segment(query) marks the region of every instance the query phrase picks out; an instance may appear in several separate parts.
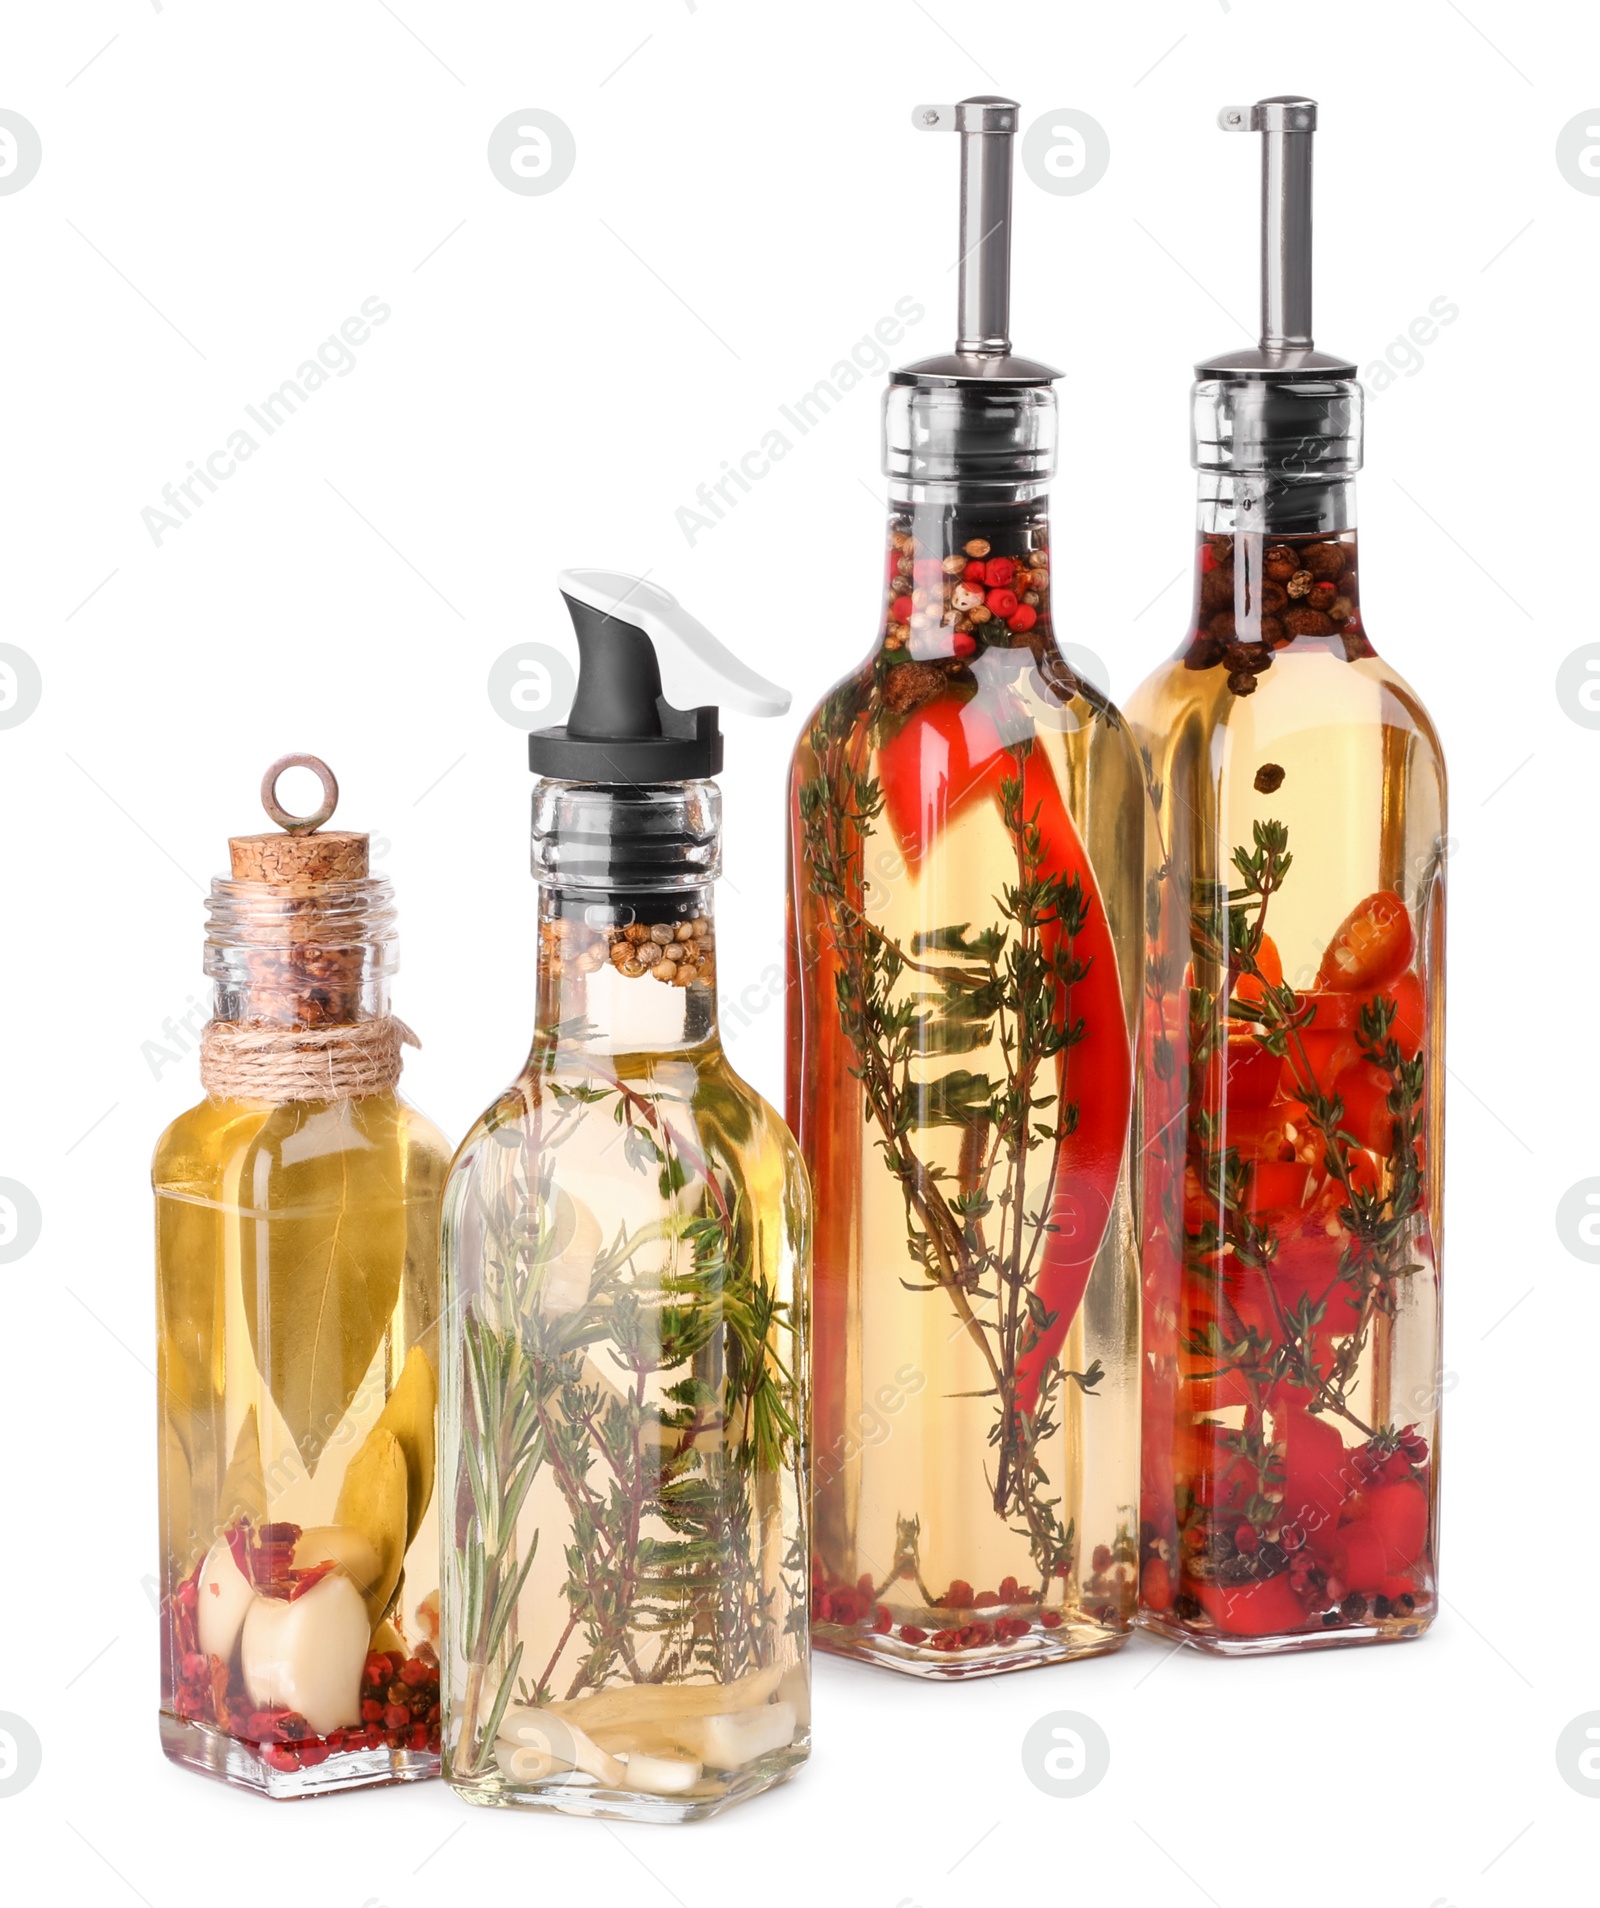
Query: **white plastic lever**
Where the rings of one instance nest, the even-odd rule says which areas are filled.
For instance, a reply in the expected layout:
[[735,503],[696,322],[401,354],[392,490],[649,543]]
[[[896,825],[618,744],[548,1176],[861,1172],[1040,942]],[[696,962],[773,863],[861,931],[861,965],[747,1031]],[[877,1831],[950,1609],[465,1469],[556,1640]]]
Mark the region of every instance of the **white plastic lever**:
[[714,704],[756,717],[782,716],[791,706],[792,693],[764,679],[732,653],[667,590],[635,575],[596,568],[573,568],[559,573],[557,586],[570,597],[647,633],[655,647],[665,700],[679,710]]

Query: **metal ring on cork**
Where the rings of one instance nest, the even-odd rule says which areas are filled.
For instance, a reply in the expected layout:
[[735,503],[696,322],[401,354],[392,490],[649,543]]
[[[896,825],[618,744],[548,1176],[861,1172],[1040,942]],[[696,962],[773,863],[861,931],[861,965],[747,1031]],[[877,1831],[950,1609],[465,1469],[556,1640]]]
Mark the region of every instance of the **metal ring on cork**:
[[[280,757],[266,771],[261,787],[262,804],[269,818],[290,834],[313,833],[333,816],[339,799],[338,784],[330,768],[319,758],[311,754],[291,753]],[[324,798],[320,806],[308,816],[298,817],[283,808],[277,798],[277,784],[283,773],[294,767],[308,768],[317,776],[321,784]]]

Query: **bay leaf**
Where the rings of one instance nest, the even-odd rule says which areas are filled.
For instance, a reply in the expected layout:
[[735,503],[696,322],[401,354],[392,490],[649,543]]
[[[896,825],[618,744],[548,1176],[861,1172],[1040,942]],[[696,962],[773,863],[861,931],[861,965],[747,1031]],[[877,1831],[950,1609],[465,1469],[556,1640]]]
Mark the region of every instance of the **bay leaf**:
[[366,1597],[370,1620],[375,1626],[388,1607],[399,1577],[406,1546],[408,1486],[405,1454],[393,1432],[375,1425],[350,1461],[336,1502],[334,1525],[355,1530],[367,1539],[379,1559],[373,1583],[360,1585]]
[[255,1362],[311,1476],[373,1363],[399,1297],[406,1252],[405,1169],[394,1100],[382,1097],[330,1106],[302,1103],[274,1108],[239,1164],[236,1195],[241,1211],[238,1236],[242,1296]]
[[434,1479],[437,1382],[431,1362],[422,1346],[416,1344],[408,1351],[400,1377],[373,1428],[393,1433],[404,1455],[407,1475],[406,1547],[414,1540],[432,1497]]

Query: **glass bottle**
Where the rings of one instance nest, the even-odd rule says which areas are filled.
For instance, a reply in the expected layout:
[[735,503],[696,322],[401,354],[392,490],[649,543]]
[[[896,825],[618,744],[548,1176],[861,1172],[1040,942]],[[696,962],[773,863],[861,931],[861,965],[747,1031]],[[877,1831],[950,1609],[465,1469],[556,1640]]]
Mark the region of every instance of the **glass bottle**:
[[1144,781],[1134,744],[1115,708],[1067,665],[1055,638],[1046,490],[1054,467],[1055,371],[1010,354],[1007,326],[1012,101],[976,99],[916,111],[914,123],[962,132],[961,331],[956,353],[896,371],[885,397],[885,443],[890,492],[883,603],[872,651],[807,720],[792,766],[788,1111],[815,1185],[813,1637],[818,1647],[930,1678],[990,1674],[1108,1650],[1124,1641],[1133,1619],[1137,1546],[1137,1322],[1133,1164],[1127,1155],[1142,944]]
[[[450,1149],[436,1129],[397,1095],[401,1042],[413,1038],[388,1012],[396,927],[391,884],[369,875],[367,835],[318,830],[338,799],[331,772],[313,757],[285,757],[262,784],[267,812],[289,832],[232,838],[230,878],[212,882],[205,964],[216,994],[201,1048],[206,1098],[168,1126],[155,1153],[163,1747],[171,1760],[277,1798],[434,1775],[440,1739],[436,1518],[433,1514],[439,1208]],[[327,795],[317,815],[298,821],[277,805],[275,783],[288,766],[314,767]]]
[[720,738],[714,707],[677,711],[662,698],[657,651],[676,685],[708,686],[752,713],[779,714],[788,702],[719,647],[666,593],[630,577],[574,570],[560,579],[580,639],[580,684],[567,727],[532,736],[534,869],[540,883],[536,1031],[526,1067],[467,1135],[450,1176],[445,1211],[446,1341],[442,1461],[450,1510],[444,1553],[448,1780],[469,1801],[646,1821],[702,1818],[786,1778],[809,1753],[804,1463],[809,1193],[796,1147],[777,1116],[729,1067],[718,1034],[713,883],[720,869]]
[[1193,403],[1200,502],[1194,618],[1179,652],[1141,687],[1128,711],[1146,755],[1156,808],[1144,1044],[1145,1212],[1143,1239],[1144,1376],[1141,1616],[1151,1629],[1225,1653],[1416,1637],[1435,1615],[1446,777],[1435,731],[1415,692],[1372,648],[1360,599],[1353,477],[1361,461],[1361,391],[1352,365],[1312,349],[1310,299],[1311,100],[1275,99],[1224,111],[1222,124],[1264,132],[1262,347],[1201,364]]

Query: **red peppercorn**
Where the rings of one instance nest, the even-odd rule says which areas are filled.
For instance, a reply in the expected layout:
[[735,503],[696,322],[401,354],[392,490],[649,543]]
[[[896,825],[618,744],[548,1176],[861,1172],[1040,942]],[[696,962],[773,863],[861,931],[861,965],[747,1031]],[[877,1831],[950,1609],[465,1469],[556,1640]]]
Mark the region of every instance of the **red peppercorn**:
[[295,1750],[279,1745],[269,1745],[262,1749],[263,1759],[273,1768],[286,1772],[292,1772],[300,1767],[298,1755]]
[[1024,633],[1033,628],[1037,621],[1037,611],[1032,605],[1020,604],[1013,614],[1006,619],[1009,627],[1013,632]]
[[894,598],[891,607],[891,617],[898,622],[908,622],[913,612],[913,601],[909,595],[904,595]]
[[973,1608],[988,1608],[997,1606],[1001,1600],[996,1592],[986,1591],[978,1594],[973,1600]]
[[1111,1568],[1112,1554],[1108,1546],[1102,1544],[1094,1547],[1091,1560],[1093,1570],[1097,1573],[1103,1573]]
[[927,1639],[927,1632],[918,1626],[912,1625],[902,1625],[900,1632],[901,1639],[909,1645],[917,1646],[923,1644]]
[[387,1729],[396,1730],[406,1727],[411,1721],[409,1711],[397,1704],[390,1704],[384,1711],[383,1720]]
[[208,1676],[208,1659],[201,1653],[192,1651],[184,1655],[182,1666],[183,1679],[187,1681],[198,1681]]
[[1007,557],[992,557],[984,564],[984,580],[992,589],[1011,585],[1016,573],[1017,565],[1014,559]]
[[1039,1621],[1044,1627],[1053,1629],[1060,1626],[1062,1619],[1062,1613],[1058,1610],[1051,1609],[1041,1611]]
[[962,579],[969,584],[981,586],[985,584],[986,565],[983,561],[975,559],[967,563]]
[[973,1589],[967,1581],[958,1579],[951,1582],[942,1601],[944,1607],[971,1607],[973,1600]]
[[413,1657],[406,1661],[400,1670],[400,1681],[413,1688],[419,1687],[430,1679],[431,1672],[428,1665],[419,1658]]
[[385,1706],[379,1702],[368,1699],[363,1701],[361,1707],[361,1720],[367,1724],[379,1723],[383,1720]]
[[315,1766],[326,1760],[330,1752],[328,1745],[324,1742],[312,1740],[301,1744],[298,1751],[301,1767],[310,1767]]
[[1004,1603],[1012,1603],[1020,1600],[1020,1588],[1017,1579],[1013,1576],[1006,1576],[1001,1581],[999,1587],[999,1598]]
[[376,1686],[388,1682],[388,1659],[385,1653],[369,1653],[364,1670],[364,1681],[368,1684]]
[[876,1610],[872,1627],[877,1634],[887,1634],[892,1629],[893,1623],[892,1615],[887,1606],[879,1605]]
[[989,589],[986,598],[986,605],[994,615],[1007,619],[1019,609],[1019,601],[1015,593],[1009,588],[998,587]]

